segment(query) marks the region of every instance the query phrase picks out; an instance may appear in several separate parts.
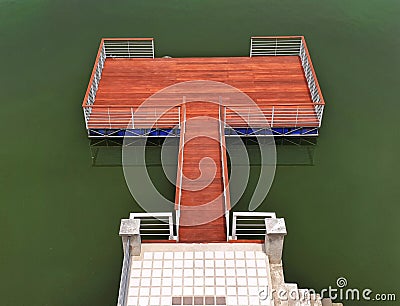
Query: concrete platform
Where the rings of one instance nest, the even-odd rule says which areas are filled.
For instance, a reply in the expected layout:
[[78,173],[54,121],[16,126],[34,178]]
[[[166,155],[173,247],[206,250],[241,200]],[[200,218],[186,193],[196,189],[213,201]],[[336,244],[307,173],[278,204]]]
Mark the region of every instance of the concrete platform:
[[260,291],[272,286],[271,281],[269,262],[261,244],[227,244],[221,243],[211,244],[181,244],[143,244],[141,255],[132,257],[129,282],[128,299],[127,305],[159,305],[163,306],[180,305],[227,305],[231,306],[256,305],[274,305],[272,301],[259,299]]

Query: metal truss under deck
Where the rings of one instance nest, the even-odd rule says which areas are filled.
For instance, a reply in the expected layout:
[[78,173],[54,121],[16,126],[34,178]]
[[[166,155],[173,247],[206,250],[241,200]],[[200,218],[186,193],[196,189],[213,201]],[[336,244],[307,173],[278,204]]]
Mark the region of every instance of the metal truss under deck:
[[[265,136],[269,137],[274,136],[274,137],[293,136],[318,136],[319,132],[319,128],[315,127],[299,127],[295,128],[291,127],[276,127],[272,128],[225,128],[225,137],[252,137]],[[89,129],[88,134],[89,138],[112,138],[135,137],[180,137],[180,128],[175,128],[173,129]]]

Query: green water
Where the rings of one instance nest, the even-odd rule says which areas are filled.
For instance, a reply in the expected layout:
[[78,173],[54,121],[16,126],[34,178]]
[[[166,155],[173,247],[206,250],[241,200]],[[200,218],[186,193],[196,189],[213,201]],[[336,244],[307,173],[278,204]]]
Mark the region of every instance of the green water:
[[[232,0],[152,1],[88,1],[0,0],[0,121],[2,125],[0,195],[0,305],[115,305],[119,282],[122,253],[118,234],[119,220],[137,208],[128,190],[120,167],[93,167],[80,104],[84,95],[98,46],[101,37],[155,37],[157,56],[176,56],[247,55],[250,35],[305,35],[327,104],[321,135],[314,153],[312,166],[279,165],[272,188],[261,210],[274,211],[286,219],[289,234],[285,243],[284,261],[287,281],[299,283],[300,287],[320,289],[334,284],[339,276],[347,277],[350,287],[360,288],[369,287],[375,292],[395,292],[400,297],[398,276],[400,272],[399,207],[400,190],[398,186],[400,142],[398,128],[400,108],[398,91],[400,60],[400,2],[379,0],[301,1],[297,0],[243,1]],[[367,302],[346,302],[346,305],[363,305]],[[397,305],[393,301],[376,304]],[[173,188],[167,187],[166,193],[173,194]]]

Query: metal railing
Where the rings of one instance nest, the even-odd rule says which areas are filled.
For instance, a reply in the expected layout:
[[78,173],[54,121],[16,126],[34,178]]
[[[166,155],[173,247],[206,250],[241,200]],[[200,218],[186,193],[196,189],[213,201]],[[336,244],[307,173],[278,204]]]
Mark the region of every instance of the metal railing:
[[130,213],[130,219],[140,219],[140,236],[144,238],[150,238],[158,240],[159,238],[169,240],[176,240],[174,233],[173,225],[174,225],[172,213],[170,212],[166,212],[162,213]]
[[250,57],[257,56],[299,56],[302,64],[304,74],[306,78],[311,98],[318,120],[318,127],[321,126],[324,107],[325,102],[324,101],[322,95],[311,60],[305,40],[304,36],[285,36],[271,37],[265,36],[267,37],[251,37],[250,50]]
[[186,126],[186,115],[185,96],[183,99],[183,112],[182,114],[183,118],[181,127],[180,132],[180,143],[182,144],[180,147],[178,159],[178,167],[177,184],[176,188],[178,193],[177,194],[175,203],[176,203],[175,207],[176,215],[176,225],[177,237],[177,241],[179,241],[179,236],[180,218],[181,210],[182,188],[183,175],[184,155],[185,140]]
[[124,254],[123,261],[121,276],[119,291],[118,298],[118,302],[117,306],[126,306],[127,300],[127,294],[128,288],[130,269],[130,263],[131,259],[130,252],[130,237],[128,237],[124,250]]
[[324,102],[322,96],[322,94],[317,81],[314,69],[313,68],[304,37],[302,37],[299,55],[307,82],[312,100],[314,102],[314,106],[319,122],[319,126],[321,126],[324,107]]
[[288,104],[277,106],[264,106],[254,107],[242,106],[226,107],[225,113],[226,115],[226,125],[234,128],[239,127],[264,127],[268,125],[270,127],[314,127],[318,126],[320,122],[315,111],[313,104],[310,103],[301,105],[297,104]]
[[[147,129],[151,128],[155,129],[162,128],[172,128],[180,125],[180,107],[178,106],[168,109],[161,107],[114,106],[94,105],[96,106],[84,106],[84,112],[87,129]],[[91,111],[86,111],[89,107]]]
[[276,218],[276,214],[268,212],[233,212],[232,225],[232,233],[231,240],[237,240],[238,238],[249,239],[259,239],[264,240],[266,231],[265,224],[265,218]]
[[[220,142],[221,160],[222,168],[221,168],[223,184],[223,192],[224,204],[225,214],[226,228],[227,242],[229,239],[229,232],[230,226],[229,222],[230,202],[228,185],[227,170],[225,166],[226,160],[226,153],[225,134],[224,136],[225,130],[225,122],[221,120],[223,120],[223,116],[221,116],[221,104],[220,102],[219,109],[219,126]],[[221,102],[221,97],[220,100]]]
[[126,39],[122,38],[120,39],[116,39],[106,39],[102,42],[104,42],[105,50],[106,57],[115,58],[154,58],[154,42],[153,38],[138,38]]
[[250,57],[257,56],[288,56],[299,55],[301,43],[301,37],[297,36],[290,36],[288,37],[251,37]]
[[102,72],[106,58],[105,50],[103,41],[101,42],[95,63],[89,83],[88,89],[87,89],[83,103],[86,107],[83,108],[86,127],[88,127],[88,119],[92,111],[92,107],[95,101],[96,96],[102,74]]
[[140,38],[124,39],[102,39],[98,51],[94,66],[86,93],[82,104],[86,126],[88,130],[88,120],[91,114],[95,100],[106,58],[154,58],[154,42],[153,38]]
[[307,80],[307,84],[308,84],[311,96],[313,102],[320,102],[320,98],[319,94],[315,81],[306,52],[304,45],[301,42],[301,46],[299,54],[304,72]]

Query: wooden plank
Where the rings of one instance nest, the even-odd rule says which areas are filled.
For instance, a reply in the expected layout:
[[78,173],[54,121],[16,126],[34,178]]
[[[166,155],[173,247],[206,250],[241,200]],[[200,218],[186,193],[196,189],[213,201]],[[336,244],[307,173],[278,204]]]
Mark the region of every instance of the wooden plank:
[[[298,56],[272,56],[270,57],[224,57],[202,58],[167,58],[143,59],[139,58],[127,59],[119,59],[107,58],[104,67],[93,110],[96,106],[126,107],[138,107],[148,98],[155,93],[179,82],[199,80],[208,80],[222,82],[237,88],[246,94],[262,107],[266,105],[278,107],[289,104],[314,107],[300,61]],[[177,102],[175,97],[166,97],[161,101],[162,105],[173,105]],[[89,119],[88,125],[101,128],[101,123],[94,117]],[[292,120],[283,118],[279,125],[289,127],[293,126]],[[118,121],[118,117],[111,114],[110,122]],[[298,122],[304,122],[310,119],[305,117],[303,121],[300,117]],[[313,122],[319,122],[315,112]],[[312,122],[311,126],[319,125]],[[109,128],[109,124],[102,127]]]
[[[181,159],[182,154],[179,155],[178,164],[178,175],[182,166],[183,176],[180,205],[181,215],[180,219],[179,238],[180,242],[226,242],[225,205],[222,195],[224,189],[221,171],[222,170],[220,144],[219,141],[219,124],[218,120],[219,112],[219,106],[213,103],[197,102],[191,102],[185,104],[187,123],[186,121],[185,142],[183,151],[183,164]],[[180,152],[182,152],[182,137],[181,135]],[[181,182],[177,176],[177,186]],[[179,196],[177,196],[175,202],[179,203]],[[179,193],[179,186],[176,191]]]

